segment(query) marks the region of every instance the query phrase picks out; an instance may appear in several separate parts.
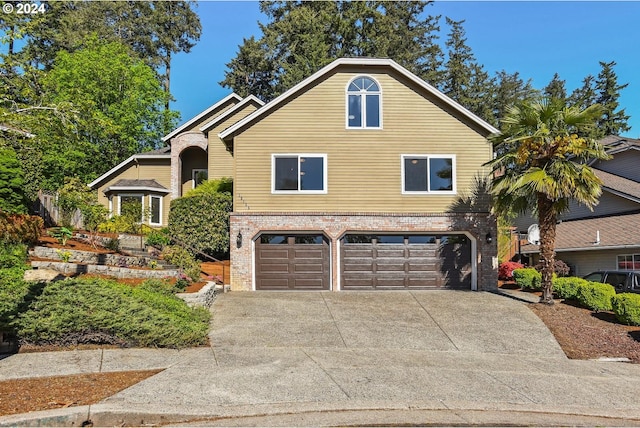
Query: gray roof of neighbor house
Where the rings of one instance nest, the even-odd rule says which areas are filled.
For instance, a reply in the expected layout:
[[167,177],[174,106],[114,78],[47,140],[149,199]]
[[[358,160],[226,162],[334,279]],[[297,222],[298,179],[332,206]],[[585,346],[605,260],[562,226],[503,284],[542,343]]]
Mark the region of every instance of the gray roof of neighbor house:
[[[556,230],[556,243],[555,248],[557,252],[614,249],[632,248],[636,250],[640,249],[640,211],[632,213],[566,221],[558,224]],[[539,252],[539,246],[531,244],[522,245],[522,253],[527,254]],[[599,235],[600,241],[596,243],[597,235]]]
[[618,136],[616,135],[610,135],[601,139],[599,142],[604,146],[607,153],[613,153],[626,150],[631,148],[640,150],[640,139],[636,139]]
[[156,191],[164,193],[168,193],[170,191],[168,189],[160,184],[154,179],[121,179],[105,189],[105,192],[119,190],[145,190]]
[[634,200],[640,203],[640,183],[617,175],[594,168],[594,171],[598,177],[603,181],[603,188],[621,196]]

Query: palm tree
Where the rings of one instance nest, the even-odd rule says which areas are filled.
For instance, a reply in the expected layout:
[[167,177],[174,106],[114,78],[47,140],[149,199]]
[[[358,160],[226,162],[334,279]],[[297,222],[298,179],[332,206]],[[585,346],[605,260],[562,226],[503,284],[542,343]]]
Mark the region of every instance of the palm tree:
[[537,214],[540,232],[540,255],[543,295],[540,302],[553,305],[552,281],[555,252],[556,224],[560,214],[568,209],[571,199],[592,209],[601,194],[601,182],[590,167],[586,164],[588,160],[609,158],[602,147],[596,140],[586,137],[588,129],[593,128],[602,111],[599,105],[593,105],[583,110],[576,106],[566,106],[564,100],[541,98],[536,100],[519,104],[508,109],[502,122],[502,133],[490,136],[497,154],[493,161],[486,163],[492,168],[493,176],[491,192],[494,196],[494,209],[498,215],[519,214],[530,212]]

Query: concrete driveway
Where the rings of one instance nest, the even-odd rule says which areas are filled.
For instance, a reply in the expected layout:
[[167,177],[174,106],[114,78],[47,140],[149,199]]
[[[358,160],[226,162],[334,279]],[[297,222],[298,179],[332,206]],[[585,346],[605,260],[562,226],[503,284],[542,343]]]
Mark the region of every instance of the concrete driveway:
[[180,363],[90,408],[93,414],[123,416],[119,419],[101,419],[106,423],[150,423],[204,420],[203,425],[241,426],[374,424],[607,425],[640,425],[640,367],[636,365],[568,360],[542,322],[522,303],[503,296],[481,292],[447,291],[403,292],[233,292],[219,296],[212,309],[211,348],[199,350]]

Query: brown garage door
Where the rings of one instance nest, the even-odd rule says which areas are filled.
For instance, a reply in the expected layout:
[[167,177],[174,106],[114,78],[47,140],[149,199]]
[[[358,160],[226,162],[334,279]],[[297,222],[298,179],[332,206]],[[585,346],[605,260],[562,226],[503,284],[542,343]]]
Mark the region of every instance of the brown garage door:
[[329,244],[322,234],[289,235],[285,234],[262,234],[256,242],[256,265],[255,274],[257,290],[326,290],[330,289],[329,274]]
[[455,288],[469,289],[471,285],[470,241],[465,235],[375,235],[353,234],[344,236],[341,247],[341,288],[346,290],[365,289],[410,289]]

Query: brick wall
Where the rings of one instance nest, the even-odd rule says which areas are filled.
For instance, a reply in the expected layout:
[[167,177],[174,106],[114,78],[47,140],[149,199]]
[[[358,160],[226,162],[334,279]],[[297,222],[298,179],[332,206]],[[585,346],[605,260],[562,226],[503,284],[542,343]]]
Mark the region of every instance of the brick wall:
[[[497,288],[497,271],[496,222],[494,217],[486,213],[474,214],[445,214],[347,213],[233,213],[230,218],[231,248],[231,290],[251,290],[253,286],[253,241],[263,232],[287,231],[292,232],[322,232],[330,241],[332,273],[331,281],[333,290],[337,290],[339,273],[337,268],[339,255],[338,242],[347,232],[388,232],[443,233],[464,232],[471,240],[476,249],[477,271],[477,289],[482,290],[491,290]],[[237,242],[238,233],[242,235],[242,244],[238,249]],[[493,239],[489,245],[485,239],[489,233]]]

